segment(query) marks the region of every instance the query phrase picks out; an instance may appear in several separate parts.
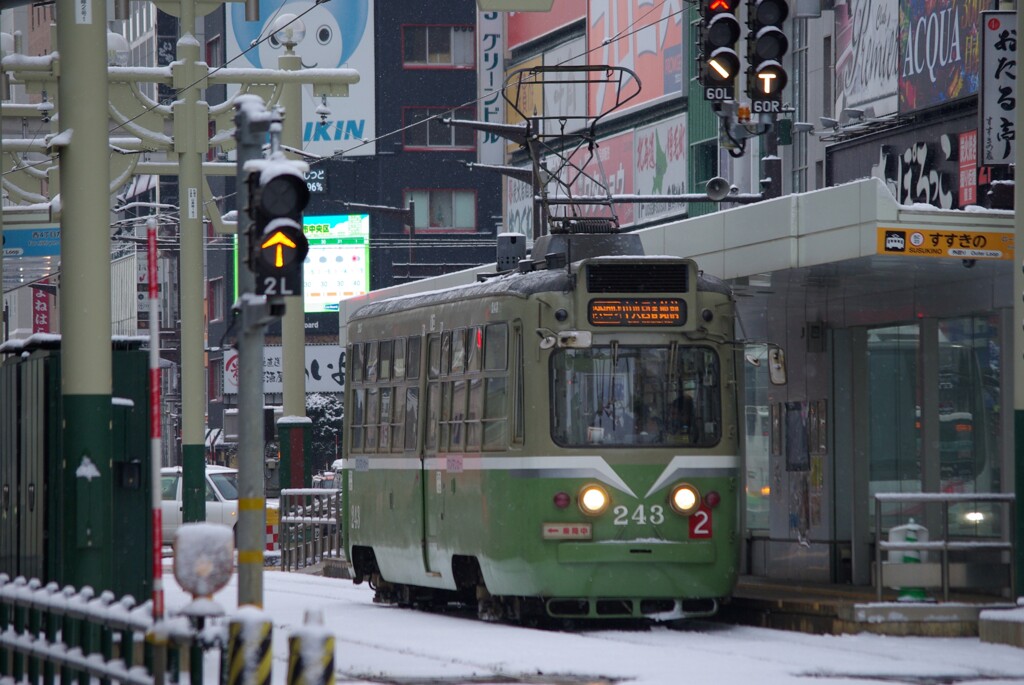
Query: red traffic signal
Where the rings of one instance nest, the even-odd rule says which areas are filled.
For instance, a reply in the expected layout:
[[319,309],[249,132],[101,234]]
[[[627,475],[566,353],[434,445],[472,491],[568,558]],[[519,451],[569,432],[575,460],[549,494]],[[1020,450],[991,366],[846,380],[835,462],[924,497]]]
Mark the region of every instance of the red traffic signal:
[[700,8],[701,20],[699,31],[700,48],[698,58],[698,78],[705,91],[705,98],[709,100],[732,100],[735,80],[740,68],[739,57],[735,48],[741,32],[740,25],[736,15],[738,0],[701,0]]

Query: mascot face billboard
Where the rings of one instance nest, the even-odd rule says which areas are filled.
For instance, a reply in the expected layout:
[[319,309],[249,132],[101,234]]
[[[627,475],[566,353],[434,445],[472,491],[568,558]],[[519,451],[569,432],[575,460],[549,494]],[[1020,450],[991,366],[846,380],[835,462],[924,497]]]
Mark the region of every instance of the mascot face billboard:
[[[303,86],[303,149],[326,157],[343,150],[350,155],[372,155],[375,147],[361,142],[375,138],[374,103],[373,0],[334,0],[320,4],[310,0],[259,0],[260,21],[246,22],[244,3],[229,3],[227,27],[227,58],[230,67],[276,69],[285,48],[271,31],[278,17],[289,14],[299,17],[305,30],[304,35],[294,48],[305,68],[354,68],[360,73],[360,82],[349,87],[349,97],[327,99],[330,113],[324,121],[316,111],[321,102],[310,86]],[[253,49],[248,48],[270,34]]]

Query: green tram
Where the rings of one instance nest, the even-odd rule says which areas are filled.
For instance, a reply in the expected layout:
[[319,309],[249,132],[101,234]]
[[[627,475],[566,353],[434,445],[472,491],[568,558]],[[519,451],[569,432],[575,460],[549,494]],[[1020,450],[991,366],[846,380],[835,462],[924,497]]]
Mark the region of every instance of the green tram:
[[575,262],[554,256],[466,286],[379,301],[356,310],[348,324],[345,430],[345,545],[356,583],[368,580],[379,602],[430,607],[460,602],[476,606],[482,619],[512,620],[643,618],[660,621],[713,614],[734,588],[739,568],[740,456],[733,298],[723,282],[700,274],[694,260],[643,255],[638,236],[623,234],[596,240],[597,250],[569,240],[588,236],[544,236],[532,254],[548,254],[547,238],[561,238]]

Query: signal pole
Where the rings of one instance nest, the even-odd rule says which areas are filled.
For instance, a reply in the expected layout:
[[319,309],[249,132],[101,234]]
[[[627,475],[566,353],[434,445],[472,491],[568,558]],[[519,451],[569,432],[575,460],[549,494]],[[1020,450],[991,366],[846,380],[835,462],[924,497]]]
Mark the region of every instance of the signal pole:
[[[241,306],[241,330],[237,342],[239,353],[239,439],[239,521],[237,525],[238,567],[238,604],[263,607],[263,555],[265,528],[265,497],[263,441],[264,422],[263,364],[264,330],[266,315],[258,303],[249,299],[256,289],[253,271],[243,266],[237,272]],[[254,96],[245,96],[236,101],[237,179],[237,237],[240,260],[248,261],[251,253],[250,236],[251,219],[246,209],[250,203],[250,193],[244,168],[247,161],[262,158],[262,145],[270,124],[269,118],[259,114],[264,111],[261,100]]]

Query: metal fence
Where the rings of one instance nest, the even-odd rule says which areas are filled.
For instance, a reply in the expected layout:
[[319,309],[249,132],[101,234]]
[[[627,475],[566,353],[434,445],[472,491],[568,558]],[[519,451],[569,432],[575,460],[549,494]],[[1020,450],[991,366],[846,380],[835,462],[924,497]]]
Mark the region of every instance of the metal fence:
[[[1000,589],[1011,597],[1015,596],[1015,495],[1000,493],[876,493],[875,497],[874,526],[878,541],[875,547],[875,580],[877,599],[881,602],[884,587],[911,588],[941,588],[943,601],[949,601],[950,588]],[[930,524],[925,528],[931,537],[937,530],[938,538],[925,540],[883,540],[883,504],[917,507],[923,519]],[[990,504],[994,507],[1006,507],[999,515],[989,514],[992,522],[982,530],[976,523],[985,519],[983,514],[974,511],[976,530],[951,530],[950,507],[963,504]],[[907,561],[882,561],[882,551],[909,553]],[[928,553],[939,553],[939,563],[924,561]],[[928,507],[941,509],[938,518]]]
[[104,592],[97,596],[91,588],[76,589],[19,577],[13,580],[0,573],[0,680],[9,675],[18,683],[90,682],[96,678],[102,683],[116,682],[137,685],[159,685],[167,680],[178,681],[180,666],[188,663],[188,652],[193,654],[192,662],[201,664],[202,650],[221,646],[210,634],[202,635],[188,620],[166,621],[159,640],[155,640],[151,601],[138,606],[130,595],[117,600],[112,592]]
[[280,494],[280,508],[279,541],[281,553],[281,568],[285,571],[293,571],[319,564],[327,559],[343,559],[342,530],[342,503],[340,490],[311,488],[283,489]]

